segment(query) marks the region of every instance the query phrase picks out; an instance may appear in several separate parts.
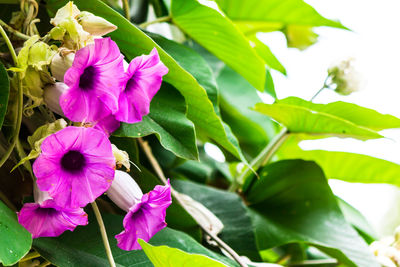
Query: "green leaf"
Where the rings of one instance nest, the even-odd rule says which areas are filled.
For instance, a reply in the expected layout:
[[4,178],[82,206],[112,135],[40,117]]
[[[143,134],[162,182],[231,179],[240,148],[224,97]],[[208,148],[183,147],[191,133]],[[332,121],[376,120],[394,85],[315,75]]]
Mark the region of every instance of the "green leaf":
[[155,133],[163,147],[171,151],[178,156],[187,159],[197,159],[198,155],[194,126],[192,122],[185,117],[186,107],[183,97],[171,86],[167,84],[164,84],[152,100],[149,114],[143,118],[141,122],[132,124],[122,123],[121,126],[113,135],[121,137],[142,137]]
[[318,150],[313,150],[305,151],[299,148],[297,145],[291,144],[291,140],[287,140],[287,142],[279,151],[280,158],[289,159],[299,158],[307,160],[312,160],[318,163],[323,168],[324,172],[328,178],[337,179],[349,182],[360,183],[386,183],[400,186],[400,182],[399,178],[400,174],[400,165],[392,162],[360,154],[346,152],[342,152]]
[[171,248],[167,246],[153,246],[140,239],[139,242],[147,256],[155,267],[169,267],[184,266],[188,265],[197,266],[222,267],[222,266],[227,266],[206,256],[202,255],[194,254],[190,254],[183,251],[175,248]]
[[0,129],[2,127],[5,115],[7,111],[7,107],[10,90],[10,83],[7,72],[3,64],[0,61]]
[[[235,139],[227,135],[225,126],[214,110],[213,105],[207,96],[207,92],[197,81],[193,76],[184,69],[167,53],[162,49],[148,36],[115,11],[99,0],[87,0],[75,2],[80,10],[91,12],[97,16],[103,17],[113,24],[118,25],[118,29],[109,35],[117,44],[128,60],[143,54],[149,54],[152,49],[156,46],[162,62],[168,67],[169,71],[167,75],[162,79],[174,86],[184,97],[187,105],[187,117],[194,123],[196,128],[204,130],[210,137],[236,157],[244,161],[245,160],[240,151],[237,142],[235,144]],[[68,2],[67,0],[47,0],[47,8],[53,16],[57,10]]]
[[[275,134],[275,124],[269,118],[258,113],[250,109],[257,103],[262,101],[254,89],[245,79],[228,67],[226,65],[220,72],[217,78],[217,82],[221,93],[221,107],[223,118],[231,127],[234,133],[238,138],[243,151],[252,156],[256,156],[262,148],[266,146],[268,142]],[[266,88],[266,91],[274,95],[274,91],[273,88]]]
[[182,30],[192,38],[240,74],[256,88],[262,91],[265,83],[265,67],[262,60],[252,48],[247,40],[233,24],[229,19],[221,14],[215,9],[205,6],[194,0],[172,0],[171,11],[173,22]]
[[288,25],[325,26],[347,29],[339,22],[327,19],[322,16],[311,6],[306,3],[302,0],[248,0],[244,1],[238,0],[216,0],[216,1],[220,8],[244,33],[248,34],[258,32],[266,32],[279,30]]
[[262,250],[289,243],[298,242],[310,244],[316,247],[325,253],[336,258],[347,266],[370,267],[379,267],[367,245],[352,227],[347,223],[327,182],[321,169],[313,162],[298,160],[285,160],[268,165],[260,171],[260,179],[255,182],[248,194],[248,200],[251,204],[250,208],[255,229],[258,247]]
[[180,192],[188,195],[205,206],[219,218],[224,225],[223,231],[218,235],[237,252],[241,255],[245,255],[256,261],[260,260],[256,244],[252,223],[246,208],[241,198],[237,194],[216,189],[210,187],[187,181],[177,180],[173,180],[172,183],[174,188]]
[[272,52],[268,46],[257,38],[255,34],[247,37],[254,43],[254,48],[255,50],[258,54],[270,68],[278,71],[285,75],[286,75],[286,70],[285,68]]
[[400,127],[400,119],[390,115],[384,115],[372,110],[352,104],[343,102],[335,102],[328,104],[316,104],[294,97],[290,97],[271,104],[264,104],[260,103],[255,106],[255,110],[271,117],[286,126],[291,133],[305,134],[317,136],[327,136],[352,137],[362,139],[380,138],[382,137],[376,130]]
[[376,238],[377,234],[376,233],[372,228],[366,219],[359,211],[339,197],[337,197],[338,203],[341,210],[345,218],[358,232],[364,239],[368,244],[372,243]]
[[[78,227],[72,232],[67,231],[59,237],[55,238],[39,238],[34,240],[34,248],[45,258],[60,267],[82,267],[80,266],[94,267],[109,266],[101,238],[95,218],[89,214],[89,225],[84,227]],[[113,256],[118,266],[135,267],[152,267],[152,264],[142,250],[125,251],[118,248],[114,236],[123,230],[122,222],[123,216],[107,214],[102,214],[111,248]],[[165,228],[159,232],[150,240],[150,244],[158,246],[165,245],[179,249],[189,253],[201,254],[220,261],[229,266],[237,266],[233,261],[217,254],[209,250],[202,246],[189,236],[181,232],[169,228]]]
[[24,256],[28,253],[31,247],[32,241],[31,234],[23,227],[18,223],[16,214],[12,211],[0,200],[0,262],[1,263],[6,266],[12,265],[16,263]]

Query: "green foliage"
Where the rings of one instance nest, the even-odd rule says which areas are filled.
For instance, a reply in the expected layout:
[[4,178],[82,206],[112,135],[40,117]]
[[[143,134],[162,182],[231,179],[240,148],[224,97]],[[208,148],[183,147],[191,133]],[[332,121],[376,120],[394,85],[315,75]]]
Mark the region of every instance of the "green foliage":
[[271,164],[260,170],[260,179],[254,183],[247,195],[250,206],[251,214],[255,228],[256,237],[259,250],[262,250],[289,243],[298,242],[311,244],[327,254],[332,256],[349,266],[369,267],[378,266],[364,241],[360,238],[355,230],[347,223],[338,206],[336,199],[332,193],[320,167],[314,163],[300,160],[286,160]]
[[323,168],[325,173],[328,178],[338,179],[349,182],[372,183],[386,183],[400,186],[399,176],[400,174],[400,165],[392,162],[360,154],[346,152],[314,150],[305,151],[299,148],[296,143],[293,143],[294,139],[289,141],[280,149],[279,153],[280,157],[287,159],[301,158],[307,160],[312,160],[318,163]]
[[173,182],[173,186],[180,192],[188,195],[205,206],[219,218],[224,225],[223,229],[219,236],[236,251],[242,255],[245,255],[256,261],[260,261],[260,257],[257,251],[256,243],[251,220],[246,207],[240,197],[233,193],[227,192],[191,182],[185,181],[177,180]]
[[0,62],[0,129],[2,127],[5,115],[7,111],[8,100],[10,91],[10,84],[6,69],[5,69],[4,65]]
[[246,79],[256,88],[262,91],[265,83],[265,68],[263,62],[251,47],[248,41],[232,23],[232,22],[217,11],[201,4],[195,0],[172,0],[171,9],[171,13],[174,23],[183,31],[208,50],[223,61],[229,66],[240,74]]
[[273,118],[286,126],[291,133],[312,135],[313,137],[318,136],[326,137],[327,136],[352,137],[360,139],[370,139],[383,137],[376,131],[384,129],[395,128],[400,127],[400,119],[390,115],[383,115],[373,110],[361,107],[353,104],[342,102],[336,102],[325,105],[323,104],[316,104],[294,97],[290,97],[271,104],[264,104],[260,103],[255,106],[255,110]]
[[155,267],[167,267],[191,265],[196,266],[201,266],[218,267],[227,266],[219,262],[211,259],[203,255],[193,254],[186,253],[181,250],[175,248],[171,248],[166,246],[153,246],[149,244],[142,240],[139,240],[139,242],[147,256]]
[[301,0],[250,0],[246,1],[234,0],[216,0],[216,1],[221,9],[229,18],[233,20],[238,27],[246,34],[257,32],[267,32],[281,29],[285,26],[290,25],[323,26],[335,27],[339,28],[346,29],[343,25],[338,22],[327,19],[323,17],[312,7]]
[[144,117],[142,122],[131,124],[123,123],[119,129],[119,130],[114,133],[115,136],[128,137],[141,137],[155,133],[161,144],[167,149],[171,151],[180,157],[188,159],[198,159],[198,152],[195,143],[195,137],[194,126],[192,122],[185,117],[186,107],[183,97],[171,86],[167,84],[164,84],[151,103],[150,114]]
[[[49,260],[54,264],[61,267],[76,267],[85,266],[92,267],[109,266],[106,257],[97,224],[93,216],[89,216],[90,224],[84,227],[79,227],[73,232],[68,232],[57,238],[39,238],[34,240],[34,248],[45,258]],[[228,266],[236,266],[232,260],[226,258],[203,247],[192,238],[184,233],[168,228],[166,228],[158,233],[151,239],[150,244],[157,246],[164,245],[181,250],[188,253],[201,254],[224,263]],[[127,251],[123,251],[116,246],[116,240],[114,236],[123,230],[121,216],[105,214],[103,217],[114,258],[118,266],[141,267],[149,267],[153,266],[143,250]]]
[[24,255],[28,253],[31,247],[32,241],[31,234],[22,227],[17,221],[16,214],[12,211],[1,201],[0,202],[0,263],[6,266],[12,265],[18,262]]

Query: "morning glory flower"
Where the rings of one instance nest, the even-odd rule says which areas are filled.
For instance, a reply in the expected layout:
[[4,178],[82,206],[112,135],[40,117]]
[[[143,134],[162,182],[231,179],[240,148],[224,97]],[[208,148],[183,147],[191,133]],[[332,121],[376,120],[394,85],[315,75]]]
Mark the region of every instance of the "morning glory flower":
[[69,126],[47,137],[41,145],[41,153],[34,163],[33,168],[34,173],[37,178],[37,183],[40,190],[49,192],[50,196],[53,198],[57,205],[64,207],[83,207],[88,203],[92,202],[109,188],[114,178],[115,170],[115,159],[112,152],[111,143],[103,132],[92,128],[77,127]]
[[107,192],[107,194],[112,201],[127,213],[123,221],[124,231],[115,236],[118,242],[118,247],[124,250],[137,250],[142,248],[137,241],[139,237],[147,242],[159,231],[166,227],[165,216],[166,218],[166,210],[172,202],[171,197],[171,189],[170,184],[163,186],[157,185],[153,190],[146,194],[143,194],[136,182],[128,174],[121,171],[116,171],[115,178],[111,187]]
[[72,121],[83,122],[96,122],[110,114],[118,111],[118,99],[123,87],[124,72],[123,65],[123,58],[116,43],[109,38],[94,39],[94,44],[91,44],[77,51],[71,68],[68,69],[64,76],[64,82],[70,88],[60,96],[60,105],[65,116]]
[[56,204],[49,196],[46,192],[35,190],[35,203],[25,203],[24,205],[18,214],[18,222],[32,234],[32,238],[45,237],[55,237],[60,235],[67,230],[73,231],[78,225],[88,225],[88,216],[81,207],[74,208],[62,207]]
[[125,78],[125,88],[119,98],[119,109],[115,116],[117,120],[128,123],[133,123],[140,122],[143,116],[147,115],[149,113],[151,100],[160,88],[162,81],[162,76],[168,73],[168,69],[160,60],[157,50],[154,48],[149,55],[145,55],[134,58],[130,63]]

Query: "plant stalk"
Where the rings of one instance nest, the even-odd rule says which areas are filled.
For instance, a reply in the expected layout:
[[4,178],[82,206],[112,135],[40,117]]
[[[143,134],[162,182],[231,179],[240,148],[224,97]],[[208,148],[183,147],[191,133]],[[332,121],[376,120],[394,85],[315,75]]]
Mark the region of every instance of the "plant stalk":
[[0,18],[0,26],[4,27],[4,29],[5,29],[9,32],[20,38],[20,39],[27,40],[31,37],[14,29],[2,20]]
[[106,231],[102,217],[99,209],[95,201],[91,203],[91,204],[96,217],[97,222],[98,222],[102,238],[105,249],[109,263],[111,267],[116,267],[116,265],[113,257],[112,254],[108,239]]
[[[164,174],[161,167],[156,159],[153,154],[151,148],[146,141],[145,142],[142,138],[138,138],[138,141],[154,170],[160,179],[164,184],[167,184],[167,179]],[[242,267],[248,267],[242,260],[238,254],[228,245],[217,236],[209,231],[208,229],[204,227],[198,222],[196,218],[193,218],[206,234],[212,238],[220,247],[230,254],[237,263]],[[188,211],[178,192],[171,187],[171,192],[174,197],[179,204],[187,211]]]
[[142,23],[143,24],[139,24],[140,29],[141,28],[145,28],[150,25],[163,22],[168,22],[172,20],[171,16],[163,16],[165,17],[160,17],[154,20]]
[[[4,164],[11,154],[16,144],[19,137],[19,134],[22,121],[23,105],[23,99],[22,80],[19,73],[17,73],[18,85],[18,90],[17,94],[18,100],[18,112],[15,121],[15,129],[10,145],[3,156],[0,160],[0,168],[1,168],[3,164]],[[18,62],[16,54],[11,42],[10,41],[6,33],[1,25],[0,26],[0,33],[6,43],[14,62],[15,67],[18,67]]]
[[125,14],[125,18],[130,21],[131,16],[130,15],[130,9],[128,0],[124,0],[122,1],[123,5],[123,9]]

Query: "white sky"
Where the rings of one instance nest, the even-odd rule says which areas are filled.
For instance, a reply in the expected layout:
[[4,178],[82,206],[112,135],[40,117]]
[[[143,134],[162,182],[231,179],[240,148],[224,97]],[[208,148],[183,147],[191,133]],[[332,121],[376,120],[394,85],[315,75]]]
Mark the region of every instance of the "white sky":
[[[273,33],[263,34],[262,38],[287,69],[288,73],[287,77],[274,72],[275,87],[279,98],[284,98],[290,96],[296,96],[309,100],[322,85],[326,77],[326,70],[333,63],[351,56],[357,58],[359,70],[365,80],[365,89],[346,97],[327,90],[317,97],[315,102],[325,103],[340,100],[357,104],[400,117],[400,85],[398,81],[400,74],[400,0],[308,0],[307,2],[317,9],[323,15],[332,19],[338,19],[354,32],[322,27],[315,30],[320,35],[319,42],[302,52],[295,49],[285,49],[286,41],[282,33]],[[338,181],[331,181],[334,192],[355,206],[362,212],[381,235],[390,234],[400,222],[400,195],[398,189],[385,185],[353,185]],[[382,133],[392,139],[369,140],[364,142],[351,139],[332,138],[322,141],[307,141],[301,145],[305,149],[321,149],[361,153],[389,160],[400,164],[400,130],[389,130]]]

